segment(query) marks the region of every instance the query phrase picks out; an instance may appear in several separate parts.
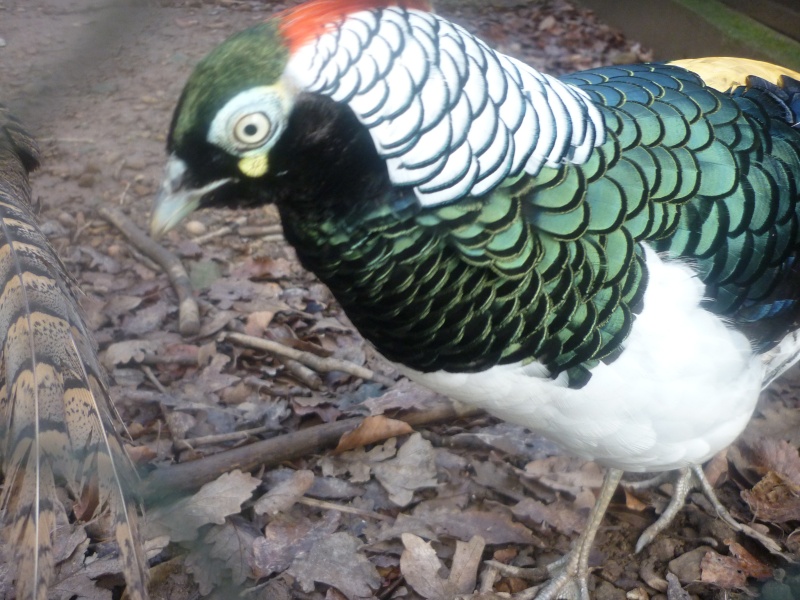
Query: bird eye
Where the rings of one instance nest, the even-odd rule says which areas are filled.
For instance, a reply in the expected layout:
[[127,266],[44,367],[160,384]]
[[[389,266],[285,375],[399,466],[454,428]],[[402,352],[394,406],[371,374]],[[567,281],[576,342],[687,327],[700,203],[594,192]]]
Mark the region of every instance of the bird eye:
[[235,123],[233,132],[237,141],[248,146],[257,146],[263,143],[269,136],[271,129],[271,124],[267,116],[261,112],[255,112],[243,116]]

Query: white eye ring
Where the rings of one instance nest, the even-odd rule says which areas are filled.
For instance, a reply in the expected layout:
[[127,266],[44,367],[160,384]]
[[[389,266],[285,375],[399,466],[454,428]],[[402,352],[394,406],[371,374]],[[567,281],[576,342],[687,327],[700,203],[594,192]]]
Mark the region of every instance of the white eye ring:
[[246,114],[238,119],[235,123],[233,129],[233,134],[236,141],[249,147],[258,147],[269,137],[272,127],[269,119],[264,112],[254,112]]

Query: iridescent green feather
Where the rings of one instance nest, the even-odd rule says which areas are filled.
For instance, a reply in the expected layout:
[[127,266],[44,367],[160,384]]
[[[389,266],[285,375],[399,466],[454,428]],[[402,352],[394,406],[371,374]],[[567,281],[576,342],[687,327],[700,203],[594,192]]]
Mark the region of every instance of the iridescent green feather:
[[409,200],[408,190],[332,226],[329,234],[304,230],[305,224],[291,224],[293,239],[313,239],[317,254],[307,250],[304,260],[333,290],[360,331],[389,358],[420,370],[475,371],[501,363],[540,360],[554,375],[566,371],[573,386],[583,385],[598,361],[615,359],[642,304],[647,278],[642,242],[669,256],[691,261],[707,286],[707,307],[737,322],[776,294],[799,240],[800,135],[785,119],[786,109],[764,90],[739,88],[727,94],[705,87],[698,77],[677,66],[652,64],[598,69],[575,74],[564,80],[581,87],[601,109],[607,128],[605,141],[583,165],[565,164],[557,169],[544,168],[536,177],[525,176],[484,196],[426,209]]

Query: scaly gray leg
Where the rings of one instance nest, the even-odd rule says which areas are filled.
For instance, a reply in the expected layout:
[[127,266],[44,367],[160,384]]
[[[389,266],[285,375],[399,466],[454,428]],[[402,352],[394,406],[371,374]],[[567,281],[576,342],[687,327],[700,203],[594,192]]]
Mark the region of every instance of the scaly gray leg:
[[774,554],[784,556],[780,545],[772,539],[749,526],[745,524],[738,522],[721,503],[718,499],[710,483],[707,479],[701,466],[697,465],[691,467],[692,472],[701,489],[720,517],[734,529],[758,541],[768,550]]
[[621,479],[623,472],[617,469],[608,469],[598,497],[591,511],[585,528],[578,539],[574,548],[561,559],[549,565],[548,569],[553,575],[550,581],[542,588],[538,590],[534,588],[514,596],[515,600],[554,600],[558,599],[579,600],[590,600],[588,589],[589,555],[595,538],[611,499]]
[[686,497],[693,486],[692,483],[693,473],[691,468],[685,467],[679,471],[679,475],[674,485],[673,493],[668,505],[656,521],[645,530],[640,536],[636,544],[635,552],[638,553],[656,538],[656,536],[669,526],[675,517],[685,504]]

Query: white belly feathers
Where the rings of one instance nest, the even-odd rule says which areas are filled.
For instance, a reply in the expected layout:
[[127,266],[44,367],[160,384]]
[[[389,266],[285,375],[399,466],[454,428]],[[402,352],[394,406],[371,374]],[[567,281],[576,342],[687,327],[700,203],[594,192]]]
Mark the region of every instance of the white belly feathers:
[[760,358],[754,354],[746,337],[700,306],[704,287],[691,268],[679,262],[663,261],[653,250],[645,248],[649,279],[642,312],[638,315],[620,356],[613,363],[595,366],[589,384],[577,390],[567,388],[562,378],[551,380],[540,363],[497,366],[479,373],[459,374],[444,372],[422,373],[398,367],[412,379],[450,397],[481,408],[505,420],[521,424],[559,443],[568,451],[604,465],[630,471],[650,471],[667,470],[703,462],[731,443],[746,426],[760,393],[765,371]]

